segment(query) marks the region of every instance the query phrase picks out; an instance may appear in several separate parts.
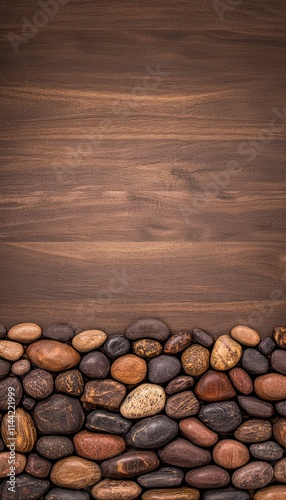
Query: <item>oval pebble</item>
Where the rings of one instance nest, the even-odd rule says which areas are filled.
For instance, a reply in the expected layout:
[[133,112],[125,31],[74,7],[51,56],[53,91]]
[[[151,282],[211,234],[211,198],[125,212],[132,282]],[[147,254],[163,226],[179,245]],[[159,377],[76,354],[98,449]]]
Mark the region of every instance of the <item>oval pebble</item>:
[[73,398],[63,395],[56,394],[36,404],[34,411],[34,418],[36,426],[40,433],[45,434],[69,434],[77,432],[80,430],[84,422],[84,413],[79,401]]
[[161,447],[173,439],[178,433],[178,424],[174,421],[164,415],[158,415],[141,420],[134,425],[126,436],[126,441],[128,445],[132,447],[149,449]]
[[43,369],[56,372],[66,370],[75,366],[80,362],[80,356],[78,352],[69,345],[53,340],[40,340],[28,346],[27,355],[30,362]]
[[168,382],[172,379],[178,375],[181,370],[181,363],[176,357],[172,356],[164,355],[159,356],[150,360],[148,366],[148,378],[151,383],[162,384]]
[[253,390],[253,384],[252,380],[246,371],[239,367],[236,367],[229,371],[229,376],[235,388],[240,392],[245,395],[249,395]]
[[4,378],[5,377],[9,374],[11,367],[11,363],[9,361],[2,359],[0,359],[0,379]]
[[87,492],[76,490],[78,491],[74,491],[70,489],[58,488],[53,488],[53,489],[49,491],[44,500],[89,500],[90,498],[89,494]]
[[184,478],[184,472],[179,469],[171,467],[163,467],[148,474],[142,475],[144,476],[139,476],[137,480],[140,485],[145,488],[162,488],[176,486],[180,486]]
[[92,497],[98,500],[132,500],[138,497],[142,490],[138,484],[133,481],[123,480],[119,480],[105,479],[93,487],[92,492]]
[[80,371],[85,375],[90,378],[99,379],[103,379],[107,377],[110,369],[110,362],[108,358],[102,352],[98,351],[89,352],[89,353],[82,357],[79,367]]
[[190,488],[184,487],[185,488],[157,489],[153,489],[146,492],[142,495],[142,500],[197,500],[200,498],[200,494],[198,490]]
[[8,411],[9,404],[8,393],[11,393],[13,400],[12,402],[15,407],[19,404],[22,397],[23,392],[21,383],[17,377],[8,377],[0,380],[0,410]]
[[279,485],[277,486],[271,486],[267,488],[261,490],[255,493],[254,498],[254,500],[285,500],[286,496],[286,486]]
[[225,489],[211,490],[210,490],[204,493],[203,498],[203,500],[250,500],[250,496],[249,493],[244,491],[235,489],[231,487]]
[[173,441],[169,443],[159,450],[159,456],[163,462],[174,466],[192,468],[198,467],[209,464],[212,458],[210,451],[201,448],[182,438],[178,438]]
[[129,341],[125,336],[121,335],[113,335],[108,338],[104,344],[104,351],[109,357],[114,359],[124,355],[128,352],[131,346],[130,342]]
[[36,442],[37,434],[36,428],[33,420],[29,413],[21,408],[17,408],[15,411],[15,417],[12,421],[15,423],[15,427],[16,431],[9,431],[9,415],[7,412],[4,416],[1,425],[1,432],[2,438],[7,447],[11,442],[11,436],[13,439],[13,444],[15,444],[15,451],[21,453],[25,453],[30,452],[33,448]]
[[189,376],[180,375],[169,382],[165,390],[168,395],[170,395],[184,391],[190,388],[194,385],[194,378]]
[[243,345],[248,346],[254,347],[259,344],[260,340],[260,336],[258,332],[251,328],[246,326],[245,326],[240,325],[235,327],[231,330],[231,334],[232,338],[238,342]]
[[276,440],[282,447],[286,448],[286,418],[280,418],[275,422],[273,426],[273,430],[274,436]]
[[242,361],[242,366],[246,371],[252,375],[261,375],[268,372],[269,366],[269,362],[267,358],[257,350],[252,348],[246,348],[243,353],[241,363]]
[[171,418],[178,419],[185,418],[191,416],[195,414],[199,411],[200,406],[199,402],[192,391],[186,391],[176,394],[168,398],[165,409],[167,415]]
[[228,370],[234,367],[239,362],[242,355],[242,349],[241,345],[234,340],[228,335],[221,335],[216,341],[213,348],[211,355],[210,361],[212,368],[219,371],[223,371]]
[[128,432],[132,424],[132,422],[126,419],[120,415],[103,410],[98,409],[92,412],[87,415],[86,422],[86,428],[92,431],[97,431],[106,432],[119,435],[124,434]]
[[186,437],[193,443],[198,446],[205,447],[210,447],[216,444],[218,440],[218,435],[207,427],[201,422],[197,419],[193,417],[180,420],[179,425],[180,430],[182,434]]
[[121,437],[109,434],[104,434],[91,432],[84,430],[74,436],[73,440],[75,449],[78,455],[82,457],[90,460],[99,461],[106,460],[115,456],[121,454],[125,451],[126,446],[125,442]]
[[58,341],[65,342],[72,339],[74,336],[74,330],[69,325],[63,324],[54,324],[44,328],[43,333],[43,337]]
[[226,469],[236,469],[241,467],[245,465],[249,461],[250,457],[248,449],[245,445],[240,442],[236,441],[232,439],[225,439],[218,442],[215,446],[213,450],[213,458],[217,465]]
[[182,360],[183,370],[189,375],[195,377],[202,375],[209,367],[210,359],[210,354],[208,350],[202,346],[198,345],[192,345],[185,350],[182,355],[181,362]]
[[271,365],[273,369],[277,372],[281,374],[286,375],[286,351],[281,349],[277,349],[272,353],[271,358]]
[[214,341],[212,337],[207,333],[201,329],[197,328],[194,328],[192,334],[193,332],[193,341],[207,348],[209,348],[213,345]]
[[235,487],[239,489],[246,489],[248,490],[262,488],[268,485],[271,481],[273,477],[273,469],[271,465],[265,462],[258,461],[256,462],[252,462],[248,464],[234,472],[232,476],[232,482]]
[[286,417],[286,401],[281,401],[275,404],[275,408],[279,415],[283,417]]
[[214,431],[220,433],[226,433],[234,431],[242,422],[242,415],[240,409],[234,401],[230,401],[224,402],[212,403],[201,408],[198,415],[200,420],[207,426]]
[[129,393],[123,402],[120,408],[120,412],[123,417],[133,419],[137,419],[155,415],[161,412],[165,408],[166,395],[164,390],[161,386],[152,384],[142,384]]
[[157,455],[152,451],[145,451],[130,451],[123,454],[117,457],[108,460],[102,463],[101,467],[103,475],[109,478],[116,479],[124,478],[128,478],[144,474],[152,471],[159,466],[159,461]]
[[140,357],[148,359],[151,358],[155,357],[161,354],[163,347],[158,341],[150,339],[140,339],[133,343],[133,350],[136,355]]
[[33,477],[27,474],[22,474],[15,477],[15,489],[16,495],[11,490],[10,479],[5,479],[2,483],[0,490],[0,496],[1,500],[39,500],[48,490],[50,486],[49,481]]
[[126,394],[126,389],[124,385],[116,381],[107,379],[105,380],[96,380],[87,382],[84,388],[84,392],[81,398],[82,403],[87,405],[88,409],[99,407],[109,410],[115,410],[119,409],[120,405]]
[[50,476],[52,482],[57,486],[65,488],[78,489],[90,487],[97,483],[101,477],[100,467],[92,461],[75,456],[71,456],[60,460],[53,465]]
[[255,391],[256,395],[262,399],[270,401],[276,401],[281,400],[286,398],[286,376],[279,374],[274,373],[270,373],[258,377],[255,379],[254,386]]
[[230,483],[230,477],[228,472],[220,467],[214,465],[210,465],[189,471],[188,471],[185,477],[187,484],[196,488],[214,488],[226,486]]
[[91,351],[94,349],[98,348],[106,341],[107,337],[106,333],[100,330],[86,330],[78,334],[73,337],[72,342],[73,347],[78,351],[82,353]]
[[42,330],[40,326],[34,323],[22,323],[14,326],[9,330],[7,335],[9,339],[17,342],[26,343],[34,342],[40,338],[42,334]]
[[37,399],[41,399],[46,398],[53,392],[54,386],[54,381],[51,373],[45,370],[39,369],[30,371],[24,378],[23,381],[23,386],[24,390],[27,394],[33,398]]
[[50,460],[58,460],[64,458],[73,454],[74,450],[73,442],[68,438],[64,436],[52,435],[40,437],[36,444],[36,448],[39,453],[46,458]]
[[[10,465],[9,460],[11,459],[10,454],[10,452],[6,451],[8,452],[1,452],[0,455],[0,479],[6,479],[8,474],[10,471]],[[26,463],[26,459],[25,455],[18,453],[17,452],[13,458],[14,462],[15,463],[11,465],[13,465],[15,469],[15,475],[21,474],[24,471]]]
[[282,483],[286,483],[286,458],[284,458],[276,463],[274,467],[274,476],[277,481]]
[[24,348],[23,347],[20,343],[8,340],[0,340],[0,357],[1,357],[8,361],[16,361],[22,356],[24,352]]
[[182,351],[187,347],[189,346],[192,340],[192,333],[185,331],[186,332],[181,332],[171,336],[166,343],[164,347],[164,353],[167,354],[176,354]]
[[30,362],[26,359],[21,359],[13,363],[11,370],[13,374],[20,376],[22,376],[29,372],[31,368]]
[[249,415],[253,417],[262,418],[269,418],[273,415],[274,411],[273,407],[270,403],[266,402],[254,397],[248,396],[250,397],[244,396],[238,396],[238,401],[241,408]]
[[258,419],[250,419],[250,420],[243,422],[237,430],[234,433],[235,438],[242,442],[246,443],[250,443],[261,442],[266,441],[270,439],[272,434],[272,426],[270,422],[266,420]]
[[111,374],[113,378],[125,384],[137,384],[141,382],[146,376],[147,372],[147,365],[145,360],[133,354],[127,354],[119,358],[114,361],[111,367]]
[[284,452],[282,447],[277,443],[274,441],[266,441],[264,442],[252,444],[251,445],[249,449],[252,456],[259,460],[270,461],[278,460],[282,457]]

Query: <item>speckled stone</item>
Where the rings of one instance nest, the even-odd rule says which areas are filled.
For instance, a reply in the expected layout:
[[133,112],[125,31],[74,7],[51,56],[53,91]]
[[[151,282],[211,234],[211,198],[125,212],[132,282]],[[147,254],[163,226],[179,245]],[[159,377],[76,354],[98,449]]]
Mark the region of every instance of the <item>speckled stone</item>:
[[127,329],[125,334],[127,338],[133,340],[137,340],[143,338],[151,338],[163,342],[167,340],[170,334],[168,327],[164,323],[157,319],[153,318],[146,318],[144,319],[140,319],[133,322]]
[[150,339],[140,339],[133,343],[133,350],[136,355],[143,358],[149,359],[160,355],[163,349],[163,347],[158,341]]
[[173,420],[164,415],[158,415],[141,420],[134,425],[126,436],[126,442],[130,447],[150,449],[163,446],[174,438],[178,433],[178,424]]
[[274,330],[274,339],[279,348],[284,349],[286,349],[286,327],[276,327]]
[[131,347],[131,343],[130,342],[125,336],[121,335],[113,335],[108,338],[104,344],[104,350],[105,352],[109,357],[114,359],[124,355],[129,351]]
[[213,403],[202,407],[198,415],[200,420],[211,429],[216,432],[221,433],[226,433],[234,431],[242,422],[242,415],[240,410],[237,404],[233,401]]
[[178,394],[171,396],[167,401],[165,410],[167,415],[171,418],[178,419],[185,418],[196,414],[199,410],[200,406],[199,402],[192,391],[185,391]]
[[209,464],[212,458],[210,451],[200,448],[187,440],[182,438],[178,438],[173,441],[169,443],[159,450],[159,456],[162,461],[168,464],[179,467],[193,468],[198,467]]
[[181,362],[182,360],[183,370],[189,375],[195,377],[201,376],[209,368],[210,358],[210,353],[207,349],[202,346],[198,345],[192,345],[185,350],[182,355]]
[[163,467],[148,474],[143,475],[138,477],[137,480],[140,485],[145,488],[162,488],[176,486],[180,486],[182,482],[184,477],[184,473],[182,470],[172,467]]
[[182,351],[189,346],[192,340],[192,333],[187,331],[184,331],[171,336],[166,343],[164,347],[164,353],[167,354],[176,354]]
[[82,393],[84,388],[84,381],[81,372],[78,370],[68,370],[58,375],[55,380],[55,388],[57,392],[61,392],[67,394],[71,396],[79,397]]
[[234,340],[228,335],[222,335],[217,339],[215,343],[212,351],[210,360],[212,368],[219,371],[223,371],[228,370],[236,366],[240,359],[242,355],[242,349],[241,345]]
[[265,462],[257,461],[248,464],[234,472],[232,476],[232,482],[235,487],[239,489],[243,489],[250,490],[255,489],[262,488],[268,485],[271,481],[273,477],[273,469],[271,465]]
[[170,395],[184,391],[190,388],[194,385],[194,378],[189,376],[179,375],[179,376],[170,381],[165,389],[167,394]]
[[123,402],[120,408],[120,412],[123,417],[131,419],[145,418],[146,417],[155,415],[161,412],[165,408],[166,395],[164,390],[161,386],[153,384],[142,384],[129,393]]
[[148,378],[151,383],[162,384],[168,382],[172,379],[178,375],[181,370],[181,363],[176,357],[172,356],[164,355],[159,356],[150,360],[148,366]]
[[39,500],[48,490],[50,486],[49,481],[33,477],[27,474],[22,474],[15,477],[15,489],[16,495],[13,491],[9,491],[10,485],[10,480],[6,479],[2,482],[0,489],[0,496],[1,500]]
[[73,454],[74,450],[73,442],[68,438],[64,436],[52,435],[40,437],[36,444],[36,448],[39,453],[46,458],[50,460],[58,460],[65,457],[69,456]]
[[259,460],[269,461],[273,461],[281,459],[283,456],[284,451],[282,447],[277,443],[274,441],[266,441],[259,443],[251,444],[250,448],[249,448],[251,455],[255,458]]

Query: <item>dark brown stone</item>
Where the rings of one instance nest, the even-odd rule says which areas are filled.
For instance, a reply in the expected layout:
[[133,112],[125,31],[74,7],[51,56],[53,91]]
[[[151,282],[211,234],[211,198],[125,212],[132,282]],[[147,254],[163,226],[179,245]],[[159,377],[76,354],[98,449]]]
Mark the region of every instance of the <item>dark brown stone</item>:
[[4,339],[6,335],[7,331],[6,327],[4,326],[6,325],[0,324],[0,339]]
[[205,348],[199,345],[192,345],[185,350],[182,355],[181,359],[184,371],[189,375],[196,377],[200,376],[209,368],[210,360],[210,352]]
[[242,442],[247,443],[252,443],[266,441],[270,439],[272,434],[272,426],[270,422],[266,420],[258,419],[251,419],[242,423],[238,429],[237,428],[234,434],[235,438]]
[[204,447],[209,447],[215,445],[218,440],[218,435],[207,427],[201,422],[197,419],[193,417],[184,419],[179,422],[179,428],[183,435],[187,437],[190,441],[196,445]]
[[[0,409],[6,411],[8,410],[8,405],[12,403],[18,406],[23,394],[22,386],[18,378],[14,377],[8,377],[0,380]],[[9,391],[10,386],[14,390]]]
[[197,489],[185,487],[179,488],[169,488],[151,489],[145,492],[142,496],[142,500],[198,500],[200,497],[200,493]]
[[45,459],[34,453],[33,453],[28,456],[28,460],[27,462],[25,471],[29,474],[35,477],[42,478],[46,478],[49,474],[52,465],[50,462]]
[[198,415],[200,420],[206,425],[214,431],[220,433],[227,433],[231,432],[237,428],[241,424],[242,420],[242,415],[240,409],[234,401],[229,401],[225,402],[212,403],[202,407]]
[[192,333],[190,332],[184,331],[171,336],[167,341],[164,347],[164,353],[167,354],[176,354],[182,351],[187,347],[189,346],[192,340]]
[[274,339],[279,348],[284,349],[286,349],[286,327],[276,327],[274,330]]
[[158,341],[150,339],[140,339],[133,343],[133,349],[136,355],[142,358],[152,358],[157,356],[161,354],[163,347]]
[[152,471],[159,466],[159,461],[157,456],[154,452],[150,451],[130,451],[119,456],[103,462],[101,467],[103,475],[109,478],[119,479],[122,478],[128,478],[144,474]]
[[74,337],[74,331],[69,325],[61,324],[54,324],[44,328],[43,333],[43,337],[55,340],[64,342],[70,340]]
[[156,448],[163,446],[174,438],[178,433],[178,426],[176,422],[164,415],[158,415],[147,418],[141,420],[134,425],[126,436],[126,441],[128,445],[132,447],[149,449]]
[[126,389],[124,385],[116,381],[106,379],[108,380],[100,380],[90,381],[85,385],[84,392],[81,398],[82,403],[87,403],[90,408],[94,408],[98,406],[105,409],[110,410],[118,410],[126,394]]
[[181,363],[176,357],[172,356],[165,355],[162,355],[150,360],[148,366],[148,377],[149,381],[155,384],[160,384],[168,382],[172,379],[178,375],[181,370]]
[[269,355],[275,348],[275,343],[271,337],[266,337],[259,343],[258,347],[261,353],[265,355]]
[[151,338],[159,341],[163,341],[163,342],[167,340],[170,334],[168,327],[164,323],[157,319],[151,318],[146,318],[144,319],[140,319],[135,321],[127,328],[126,333],[126,338],[133,340],[137,340],[143,338]]
[[104,344],[104,350],[107,355],[111,358],[117,358],[127,353],[131,347],[131,345],[129,341],[125,336],[121,335],[113,335],[108,338]]
[[189,376],[179,375],[179,376],[170,381],[165,389],[167,394],[171,395],[177,393],[184,391],[190,388],[194,385],[194,378]]
[[109,412],[105,410],[97,410],[88,414],[86,420],[86,428],[92,431],[97,431],[106,432],[119,435],[127,433],[132,425],[131,421],[128,420],[118,414]]
[[212,490],[210,490],[204,493],[203,500],[250,500],[250,496],[248,492],[247,492],[230,487],[231,488]]
[[276,402],[275,407],[276,411],[278,412],[280,416],[285,417],[286,417],[286,401],[281,401],[277,403]]
[[250,416],[260,418],[269,418],[273,415],[274,411],[272,404],[266,402],[254,397],[238,396],[238,401],[241,408]]
[[54,381],[52,375],[47,371],[41,369],[33,370],[26,375],[23,380],[23,386],[26,393],[33,398],[40,399],[47,398],[53,391],[54,385]]
[[230,477],[227,471],[217,466],[213,465],[210,465],[189,471],[188,471],[185,477],[186,482],[191,486],[204,489],[209,488],[213,488],[222,487],[228,485],[230,481]]
[[241,368],[237,367],[236,367],[229,371],[229,376],[233,384],[238,391],[245,395],[249,395],[253,390],[253,384],[252,380],[246,371]]
[[31,368],[30,362],[26,359],[21,359],[13,363],[13,364],[11,369],[12,373],[18,376],[22,376],[29,372]]
[[65,457],[69,456],[73,454],[74,450],[73,442],[69,438],[62,436],[55,435],[46,436],[40,437],[36,444],[36,448],[39,453],[46,458],[52,460],[58,460]]
[[110,361],[102,352],[98,351],[94,351],[85,355],[82,359],[79,366],[80,371],[86,376],[91,378],[102,379],[106,378],[109,372],[110,366]]
[[212,337],[209,334],[202,330],[198,328],[195,328],[193,331],[193,341],[207,348],[209,348],[213,345],[214,341]]
[[24,395],[22,400],[22,404],[25,409],[30,411],[33,410],[33,409],[36,404],[36,400],[35,400]]
[[191,416],[195,414],[199,411],[200,406],[199,402],[192,391],[185,391],[178,394],[171,396],[167,401],[165,409],[167,415],[171,418],[179,419]]
[[261,375],[267,373],[269,366],[269,362],[267,358],[257,350],[253,348],[248,348],[243,351],[242,357],[242,365],[245,370],[249,373],[253,375]]
[[62,373],[57,376],[55,382],[55,388],[57,392],[61,392],[67,394],[71,396],[79,397],[82,393],[84,388],[84,383],[82,375],[80,371],[75,369],[76,370],[69,370]]
[[125,450],[126,446],[125,442],[121,437],[110,434],[104,434],[91,432],[84,430],[74,436],[73,440],[76,451],[78,455],[82,457],[90,460],[99,461],[106,460],[115,456],[122,454]]
[[90,495],[86,492],[77,490],[66,489],[62,488],[54,488],[48,492],[44,500],[88,500],[90,499]]
[[178,438],[173,441],[162,448],[159,452],[159,456],[162,461],[166,463],[174,466],[191,468],[198,467],[209,464],[212,458],[210,451],[200,448],[186,440],[181,438]]
[[4,378],[5,377],[9,374],[11,367],[11,363],[9,361],[2,359],[0,359],[0,379]]
[[68,434],[78,432],[81,428],[84,422],[84,414],[79,401],[64,395],[56,394],[41,402],[36,405],[34,411],[34,420],[39,431],[43,434]]
[[280,418],[275,422],[273,426],[273,430],[274,436],[276,440],[282,447],[286,448],[286,418]]
[[148,474],[143,475],[138,477],[137,480],[140,485],[145,488],[162,488],[167,487],[178,486],[182,483],[184,476],[184,472],[176,468],[170,467],[163,467]]
[[268,485],[271,481],[273,477],[273,469],[270,464],[265,462],[257,461],[255,462],[251,462],[243,467],[234,472],[232,476],[232,482],[235,487],[239,489],[245,489],[249,490],[263,488]]
[[249,449],[252,456],[259,460],[268,461],[273,461],[281,459],[283,455],[284,451],[282,447],[277,443],[274,441],[266,441],[264,442],[252,444],[251,445]]
[[229,379],[225,373],[219,372],[212,370],[208,370],[200,379],[196,386],[195,390],[196,396],[204,401],[209,402],[214,402],[225,401],[234,398],[236,395],[235,391]]
[[271,358],[271,365],[274,370],[284,375],[286,375],[286,351],[282,349],[277,349],[272,353]]
[[10,483],[8,479],[4,480],[0,488],[0,496],[1,500],[39,500],[48,490],[50,486],[49,481],[33,477],[27,474],[22,474],[15,477],[15,492],[9,491],[10,487]]

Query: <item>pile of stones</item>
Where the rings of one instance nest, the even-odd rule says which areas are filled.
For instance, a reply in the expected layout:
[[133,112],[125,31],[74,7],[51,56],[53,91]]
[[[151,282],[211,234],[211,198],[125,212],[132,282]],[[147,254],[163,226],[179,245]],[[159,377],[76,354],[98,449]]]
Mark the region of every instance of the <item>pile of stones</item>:
[[68,325],[52,325],[43,329],[35,323],[18,324],[8,330],[0,324],[0,412],[1,427],[0,450],[0,500],[130,500],[134,499],[153,500],[286,500],[286,327],[276,327],[272,336],[261,339],[258,332],[246,326],[238,326],[215,340],[205,331],[198,329],[171,334],[167,326],[159,320],[147,318],[133,322],[124,333],[107,336],[102,330],[89,330],[77,333]]

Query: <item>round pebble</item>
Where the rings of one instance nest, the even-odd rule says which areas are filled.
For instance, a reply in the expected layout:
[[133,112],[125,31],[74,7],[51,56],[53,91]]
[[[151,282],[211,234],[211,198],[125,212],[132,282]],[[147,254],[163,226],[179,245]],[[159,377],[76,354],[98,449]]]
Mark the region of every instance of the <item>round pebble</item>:
[[229,379],[226,374],[212,370],[210,370],[202,376],[196,386],[195,392],[197,397],[202,400],[208,402],[224,401],[235,398],[236,393]]
[[104,348],[105,354],[114,359],[124,355],[130,350],[131,344],[127,338],[125,336],[121,335],[111,335],[106,341],[104,345]]
[[181,364],[179,360],[173,356],[162,355],[150,360],[148,366],[148,379],[153,383],[158,384],[162,384],[168,382],[172,379],[178,375],[181,370]]
[[233,473],[232,478],[232,482],[235,487],[241,489],[245,489],[250,490],[255,489],[262,488],[268,485],[271,481],[273,477],[273,469],[271,465],[265,462],[257,461],[246,465]]
[[100,347],[105,341],[107,338],[107,334],[100,330],[87,330],[80,333],[73,337],[72,342],[73,347],[78,351],[82,353],[91,351],[95,349]]
[[269,368],[269,362],[267,358],[262,354],[258,351],[252,348],[248,348],[244,350],[242,357],[242,366],[246,371],[252,375],[261,375],[267,372]]
[[219,371],[223,371],[228,370],[234,367],[239,362],[242,355],[242,349],[241,345],[234,340],[228,335],[221,335],[216,341],[213,348],[211,355],[210,361],[212,368]]
[[225,439],[218,442],[215,446],[213,450],[213,457],[215,462],[221,467],[228,469],[236,469],[241,467],[245,465],[249,461],[250,457],[248,449],[244,444],[235,440],[231,439]]
[[82,373],[88,377],[98,379],[103,379],[107,377],[110,369],[110,362],[108,358],[103,353],[98,351],[94,351],[87,354],[83,357],[80,363],[79,368]]
[[210,359],[210,355],[209,351],[205,348],[199,345],[192,345],[185,350],[182,355],[181,362],[182,360],[183,369],[187,374],[192,376],[197,377],[203,374],[209,367]]
[[111,374],[113,378],[125,384],[137,384],[141,382],[146,376],[147,372],[147,365],[145,360],[133,354],[127,354],[119,358],[114,361],[111,367]]
[[241,325],[234,327],[231,331],[231,337],[238,342],[243,345],[247,346],[254,347],[259,344],[260,340],[260,336],[258,332],[251,328],[246,326],[242,326]]

